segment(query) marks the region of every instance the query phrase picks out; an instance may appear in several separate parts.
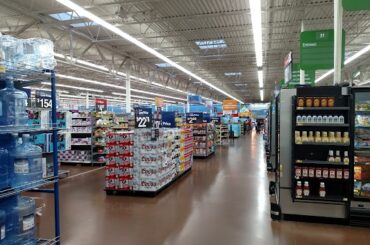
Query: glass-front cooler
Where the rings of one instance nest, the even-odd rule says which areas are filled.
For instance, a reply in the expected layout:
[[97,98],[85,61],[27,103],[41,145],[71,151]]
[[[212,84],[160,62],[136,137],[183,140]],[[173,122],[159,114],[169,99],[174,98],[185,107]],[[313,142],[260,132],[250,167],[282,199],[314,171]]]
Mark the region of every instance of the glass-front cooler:
[[355,125],[354,134],[354,178],[354,188],[353,192],[354,198],[365,199],[370,200],[370,87],[369,89],[355,90],[354,97],[354,102],[355,120],[354,127]]
[[353,157],[354,155],[353,170],[353,193],[350,210],[350,224],[358,226],[370,226],[370,88],[352,88],[353,98],[353,121],[354,129],[353,127],[354,140],[353,144],[354,148]]

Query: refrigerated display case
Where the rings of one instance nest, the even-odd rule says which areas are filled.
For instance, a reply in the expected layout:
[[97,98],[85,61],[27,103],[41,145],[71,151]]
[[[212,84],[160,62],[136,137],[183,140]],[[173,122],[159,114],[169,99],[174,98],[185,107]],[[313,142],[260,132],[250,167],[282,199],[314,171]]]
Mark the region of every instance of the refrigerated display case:
[[351,202],[350,217],[350,223],[353,225],[370,226],[370,88],[352,88],[353,98],[353,108],[354,112],[353,121],[354,129],[353,127],[354,137],[354,154],[353,177],[353,197]]

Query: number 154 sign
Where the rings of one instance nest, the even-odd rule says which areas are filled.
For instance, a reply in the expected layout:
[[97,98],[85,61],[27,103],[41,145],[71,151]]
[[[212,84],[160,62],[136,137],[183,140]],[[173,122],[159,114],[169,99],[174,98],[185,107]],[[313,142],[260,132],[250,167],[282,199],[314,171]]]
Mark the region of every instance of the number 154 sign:
[[153,124],[153,117],[152,110],[151,108],[137,107],[139,108],[135,108],[135,128],[152,128]]

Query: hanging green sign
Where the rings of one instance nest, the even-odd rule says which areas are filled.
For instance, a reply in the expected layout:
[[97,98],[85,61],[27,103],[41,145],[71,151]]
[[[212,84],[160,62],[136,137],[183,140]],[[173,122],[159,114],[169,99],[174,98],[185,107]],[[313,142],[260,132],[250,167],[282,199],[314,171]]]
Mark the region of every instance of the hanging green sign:
[[370,0],[342,0],[343,8],[348,11],[355,11],[366,10],[370,10]]
[[[310,71],[331,69],[334,68],[334,29],[329,30],[311,31],[302,32],[300,38],[300,63],[301,69]],[[345,33],[343,30],[342,47],[342,61],[344,66],[345,35]]]
[[[293,66],[292,79],[290,83],[289,81],[289,85],[295,85],[293,86],[300,84],[300,64],[293,64]],[[310,84],[310,85],[314,84],[315,80],[315,71],[309,70],[311,71],[307,70],[305,72],[305,84]]]

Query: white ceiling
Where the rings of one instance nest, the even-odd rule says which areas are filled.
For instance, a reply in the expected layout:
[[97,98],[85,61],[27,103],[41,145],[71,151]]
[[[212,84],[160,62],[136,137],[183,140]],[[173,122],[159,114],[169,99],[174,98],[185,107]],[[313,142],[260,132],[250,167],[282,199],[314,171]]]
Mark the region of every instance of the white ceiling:
[[[76,3],[126,32],[208,81],[236,97],[248,102],[260,101],[252,31],[248,0],[75,0]],[[75,28],[70,25],[88,20],[75,20],[59,21],[52,18],[48,14],[70,11],[53,0],[0,0],[0,32],[23,38],[34,37],[44,37],[54,41],[56,52],[69,55],[98,64],[102,64],[112,69],[124,72],[167,86],[200,94],[220,101],[226,96],[190,78],[180,71],[170,68],[158,68],[155,64],[164,62],[99,26]],[[306,30],[315,30],[333,28],[333,0],[262,0],[262,9],[265,88],[265,99],[268,100],[275,86],[275,82],[283,78],[283,59],[289,51],[293,51],[295,62],[299,62],[299,36],[302,20]],[[370,44],[370,11],[344,12],[344,28],[346,32],[346,57]],[[58,73],[118,84],[124,84],[124,78],[118,79],[112,74],[105,74],[59,62],[57,68]],[[134,82],[134,88],[185,98],[184,94],[169,90],[143,82]],[[224,40],[228,48],[210,49],[200,49],[194,41],[220,39]],[[349,79],[353,70],[364,70],[364,74],[370,62],[368,55],[344,70],[344,78]],[[86,85],[77,81],[59,79],[60,83]],[[241,76],[225,77],[224,72],[241,72]],[[115,89],[104,88],[108,95]],[[103,89],[98,84],[92,87]]]

